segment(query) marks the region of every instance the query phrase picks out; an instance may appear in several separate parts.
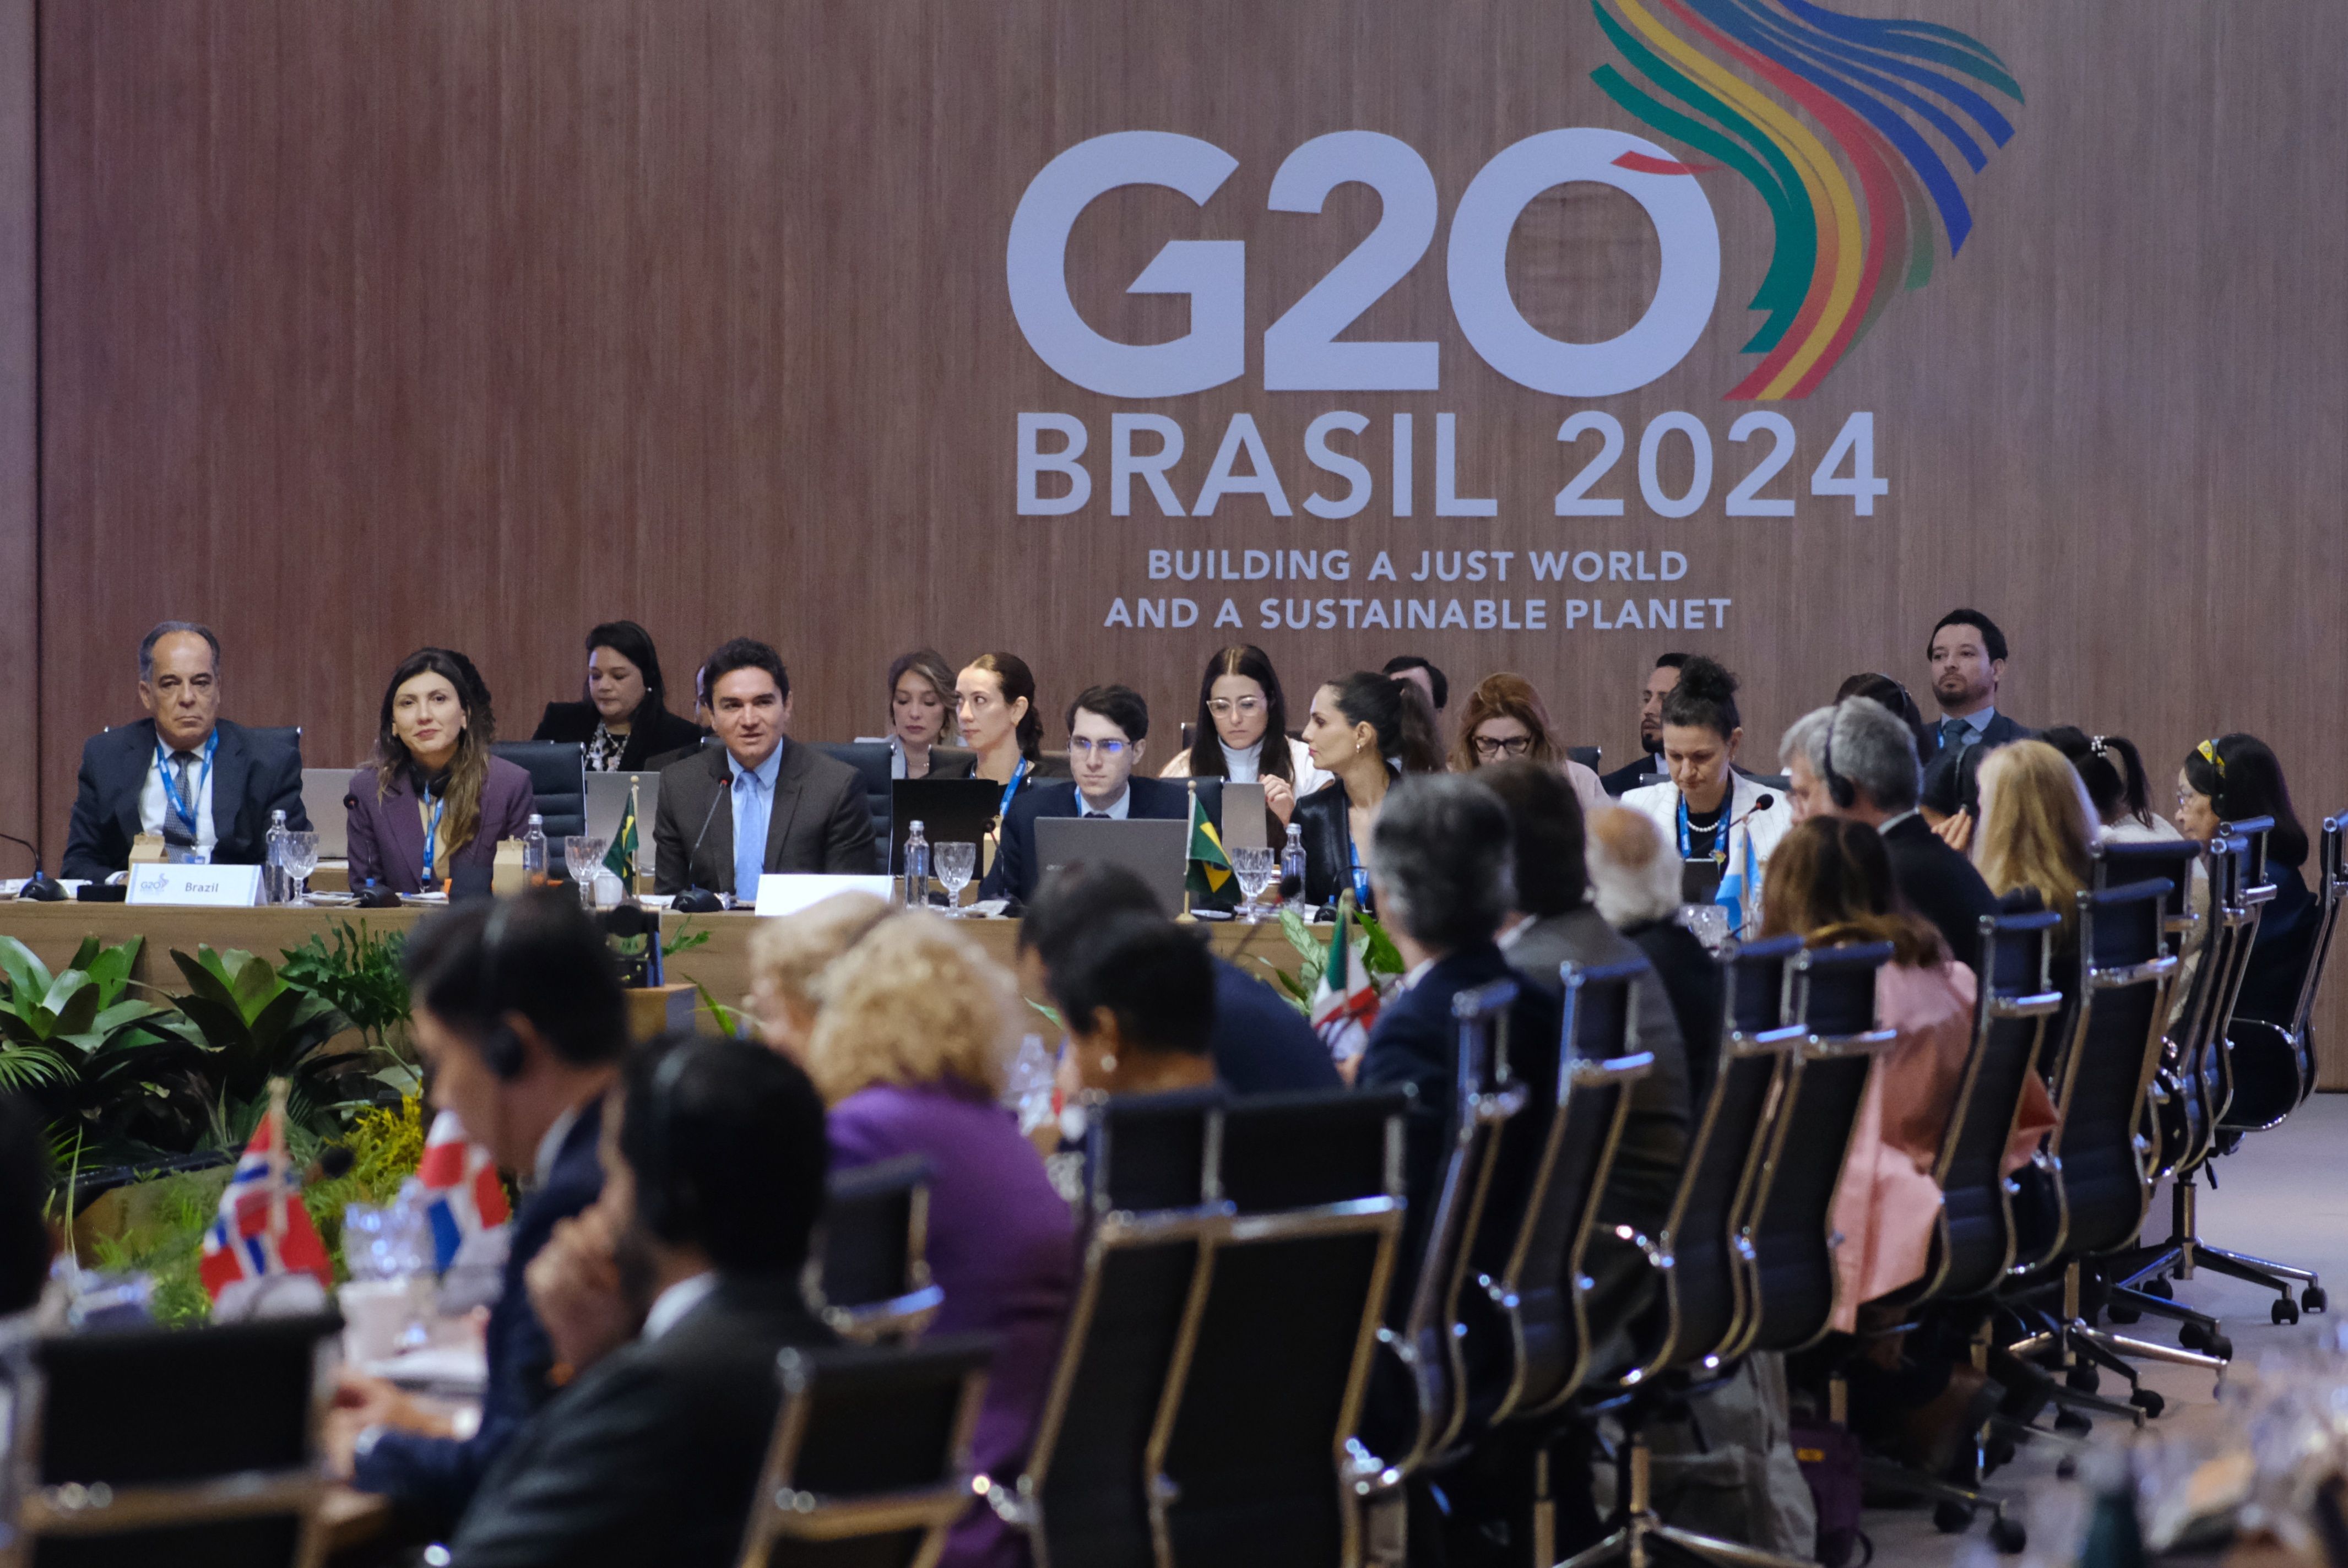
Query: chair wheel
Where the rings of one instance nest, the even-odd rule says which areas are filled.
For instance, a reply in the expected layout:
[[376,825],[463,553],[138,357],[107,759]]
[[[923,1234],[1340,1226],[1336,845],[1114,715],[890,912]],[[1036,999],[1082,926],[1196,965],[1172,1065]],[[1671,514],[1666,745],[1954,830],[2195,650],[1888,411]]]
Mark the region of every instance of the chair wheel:
[[1932,1516],[1935,1527],[1943,1534],[1953,1534],[1962,1532],[1970,1528],[1975,1511],[1972,1505],[1953,1501],[1943,1501],[1935,1504]]
[[2137,1287],[2145,1294],[2166,1300],[2174,1300],[2173,1287],[2166,1275],[2146,1281]]
[[2155,1390],[2138,1388],[2129,1395],[2129,1403],[2144,1412],[2148,1418],[2157,1418],[2163,1412],[2165,1402],[2162,1396]]
[[2120,1325],[2132,1325],[2140,1321],[2141,1315],[2139,1310],[2116,1302],[2107,1305],[2106,1315],[2111,1322]]
[[2077,1411],[2066,1408],[2058,1413],[2055,1419],[2055,1429],[2059,1432],[2070,1435],[2078,1435],[2093,1431],[2092,1421],[2085,1415]]
[[2076,1456],[2066,1454],[2058,1460],[2055,1472],[2058,1480],[2068,1480],[2075,1479],[2078,1467]]
[[2203,1352],[2222,1360],[2230,1361],[2235,1350],[2230,1337],[2220,1334],[2209,1337]]
[[2027,1532],[2021,1522],[2001,1513],[1992,1521],[1989,1531],[1989,1541],[1999,1554],[2011,1555],[2021,1553],[2027,1547]]
[[2320,1313],[2327,1310],[2328,1301],[2324,1291],[2319,1285],[2310,1285],[2302,1293],[2300,1304],[2305,1311]]
[[2196,1321],[2187,1321],[2178,1328],[2178,1336],[2179,1345],[2186,1349],[2205,1353],[2215,1354],[2208,1349],[2213,1338],[2211,1330]]
[[2286,1297],[2271,1304],[2271,1319],[2276,1326],[2286,1326],[2298,1323],[2300,1311],[2296,1304]]
[[2100,1385],[2100,1373],[2095,1366],[2084,1362],[2071,1367],[2065,1376],[2066,1386],[2078,1392],[2092,1394],[2097,1392]]
[[2013,1462],[2016,1455],[2016,1447],[2012,1439],[2003,1437],[1992,1438],[1983,1447],[1984,1470],[1996,1470]]

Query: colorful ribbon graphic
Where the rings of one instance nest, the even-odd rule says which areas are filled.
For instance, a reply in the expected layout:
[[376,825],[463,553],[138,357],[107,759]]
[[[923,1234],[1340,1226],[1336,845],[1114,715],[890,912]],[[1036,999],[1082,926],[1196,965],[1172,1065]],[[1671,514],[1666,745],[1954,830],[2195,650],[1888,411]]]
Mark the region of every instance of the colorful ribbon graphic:
[[[1599,87],[1641,122],[1735,171],[1758,191],[1772,213],[1776,240],[1771,263],[1750,304],[1766,317],[1744,349],[1764,358],[1727,396],[1734,401],[1806,397],[1881,315],[1897,284],[1921,289],[1933,274],[1935,218],[1952,258],[1971,233],[1972,216],[1941,149],[1951,150],[1976,174],[2014,129],[1981,88],[2021,104],[2023,92],[1993,51],[1966,35],[1936,24],[1852,18],[1804,0],[1591,0],[1600,27],[1653,92],[1609,64],[1592,73]],[[1777,93],[1808,117],[1807,124],[1754,81]]]

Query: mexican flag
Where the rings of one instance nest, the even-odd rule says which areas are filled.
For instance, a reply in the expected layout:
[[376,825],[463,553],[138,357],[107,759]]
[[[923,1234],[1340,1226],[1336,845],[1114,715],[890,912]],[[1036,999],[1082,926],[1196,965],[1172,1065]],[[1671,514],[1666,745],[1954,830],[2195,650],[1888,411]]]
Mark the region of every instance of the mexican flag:
[[632,785],[628,806],[602,863],[602,867],[619,878],[624,887],[633,888],[633,868],[639,847],[639,830],[636,789]]
[[1223,895],[1235,888],[1235,880],[1218,832],[1197,789],[1190,790],[1189,841],[1187,851],[1186,885],[1193,904],[1221,907],[1231,902]]
[[1340,898],[1336,920],[1311,1009],[1311,1024],[1333,1056],[1342,1062],[1361,1055],[1379,1008],[1379,996],[1362,957],[1350,940],[1353,908],[1349,893]]

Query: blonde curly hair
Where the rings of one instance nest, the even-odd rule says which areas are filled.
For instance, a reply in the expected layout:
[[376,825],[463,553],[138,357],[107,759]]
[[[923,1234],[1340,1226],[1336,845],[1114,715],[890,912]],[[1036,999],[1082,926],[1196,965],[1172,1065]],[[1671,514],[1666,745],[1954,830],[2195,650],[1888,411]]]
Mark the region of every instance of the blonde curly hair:
[[750,938],[748,953],[754,986],[753,1013],[769,1044],[794,1049],[811,1029],[819,1008],[819,982],[824,969],[862,939],[891,913],[889,904],[873,894],[853,892],[833,895],[789,916],[761,921]]
[[829,1104],[876,1084],[909,1086],[950,1082],[995,1097],[1001,1095],[1020,1014],[1017,989],[1010,975],[975,944],[938,915],[916,913],[891,916],[823,971],[816,988],[821,1009],[806,1053],[805,1068]]

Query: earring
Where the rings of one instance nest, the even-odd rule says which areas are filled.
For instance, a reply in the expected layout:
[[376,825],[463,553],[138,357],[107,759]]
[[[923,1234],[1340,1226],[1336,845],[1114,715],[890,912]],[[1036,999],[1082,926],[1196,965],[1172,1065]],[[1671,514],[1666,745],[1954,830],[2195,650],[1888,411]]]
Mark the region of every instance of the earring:
[[1115,1073],[1117,1068],[1117,1058],[1114,1054],[1104,1053],[1099,1058],[1099,1069],[1104,1076]]

